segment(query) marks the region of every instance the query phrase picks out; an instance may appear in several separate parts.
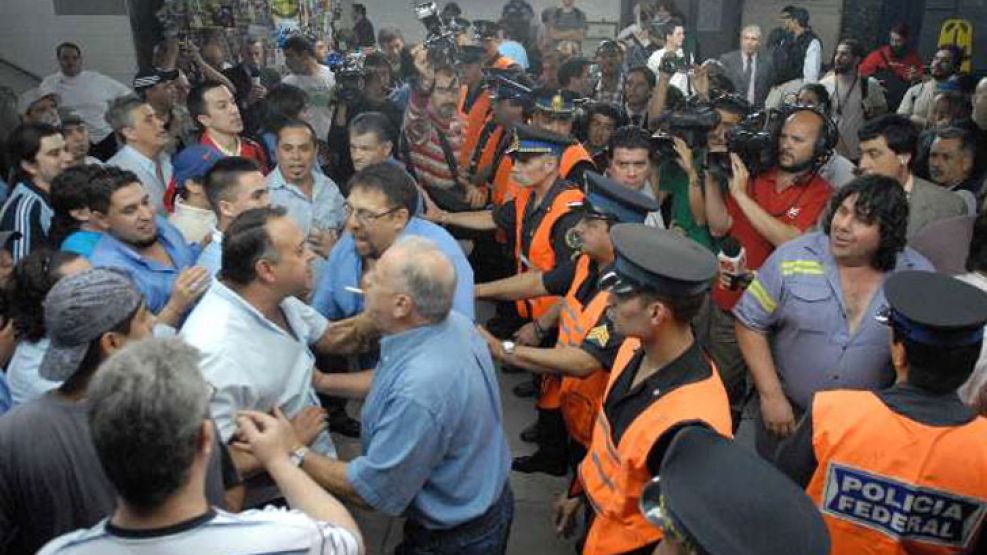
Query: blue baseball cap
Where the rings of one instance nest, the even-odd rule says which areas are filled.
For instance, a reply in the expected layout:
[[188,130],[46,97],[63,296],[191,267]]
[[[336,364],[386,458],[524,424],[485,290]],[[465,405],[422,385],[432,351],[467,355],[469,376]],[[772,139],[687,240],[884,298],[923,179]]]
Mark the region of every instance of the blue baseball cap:
[[182,191],[186,182],[189,178],[199,182],[223,156],[216,150],[210,147],[197,144],[188,147],[179,152],[173,159],[173,173],[175,180],[176,191]]

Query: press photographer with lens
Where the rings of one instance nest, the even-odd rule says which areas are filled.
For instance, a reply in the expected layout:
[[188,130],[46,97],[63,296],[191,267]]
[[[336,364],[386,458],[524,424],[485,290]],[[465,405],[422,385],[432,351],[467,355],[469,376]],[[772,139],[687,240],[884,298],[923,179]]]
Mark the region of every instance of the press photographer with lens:
[[[746,367],[737,343],[732,311],[749,280],[745,274],[755,271],[778,246],[801,235],[816,224],[832,193],[832,186],[819,175],[819,168],[830,156],[837,140],[837,131],[831,120],[820,112],[809,107],[792,107],[781,113],[773,112],[753,117],[727,135],[730,169],[727,188],[706,187],[703,192],[705,219],[713,238],[730,242],[724,238],[733,238],[741,248],[722,253],[719,283],[714,286],[709,304],[696,322],[700,337],[706,337],[710,353],[722,375],[730,397],[735,427],[739,422],[739,416],[746,394]],[[732,262],[744,258],[743,268]],[[782,122],[777,133],[772,122]],[[764,121],[760,128],[751,122]]]

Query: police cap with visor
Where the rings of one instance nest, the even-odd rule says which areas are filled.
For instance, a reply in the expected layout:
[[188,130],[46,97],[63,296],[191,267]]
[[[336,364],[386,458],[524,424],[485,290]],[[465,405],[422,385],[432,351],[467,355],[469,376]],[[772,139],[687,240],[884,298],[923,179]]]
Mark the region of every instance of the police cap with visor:
[[717,261],[712,253],[694,241],[675,232],[636,224],[618,224],[609,231],[615,254],[612,278],[608,276],[607,282],[602,284],[616,294],[623,294],[644,290],[664,296],[690,296],[708,292],[718,270]]
[[796,484],[756,454],[704,426],[686,426],[675,435],[663,457],[659,476],[644,487],[639,502],[642,513],[649,522],[662,529],[666,538],[673,538],[689,552],[716,555],[824,555],[830,552],[829,533],[820,513],[811,500]]
[[987,294],[975,287],[952,277],[932,272],[914,271],[896,272],[884,285],[885,296],[889,305],[889,310],[883,311],[878,319],[892,326],[901,337],[915,343],[947,348],[980,344],[983,340],[984,326],[987,321]]

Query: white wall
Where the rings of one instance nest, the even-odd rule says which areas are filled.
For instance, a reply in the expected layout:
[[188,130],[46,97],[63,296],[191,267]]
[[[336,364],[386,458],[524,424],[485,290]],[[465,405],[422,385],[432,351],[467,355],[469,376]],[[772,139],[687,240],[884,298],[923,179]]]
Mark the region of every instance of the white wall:
[[136,71],[136,62],[129,16],[55,16],[52,0],[0,0],[0,57],[42,77],[59,70],[55,57],[55,46],[64,41],[74,41],[83,48],[84,68],[104,73],[129,86]]
[[[367,8],[368,19],[375,25],[375,32],[382,26],[396,26],[401,30],[407,41],[419,41],[424,39],[424,27],[415,18],[411,0],[361,0]],[[487,19],[495,21],[499,19],[503,8],[508,0],[456,0],[467,19]],[[585,12],[589,21],[619,21],[620,13],[620,0],[576,0],[576,6]],[[540,14],[545,8],[560,6],[559,0],[527,0],[535,12],[535,23],[540,22]],[[447,0],[437,0],[438,8],[443,7]]]

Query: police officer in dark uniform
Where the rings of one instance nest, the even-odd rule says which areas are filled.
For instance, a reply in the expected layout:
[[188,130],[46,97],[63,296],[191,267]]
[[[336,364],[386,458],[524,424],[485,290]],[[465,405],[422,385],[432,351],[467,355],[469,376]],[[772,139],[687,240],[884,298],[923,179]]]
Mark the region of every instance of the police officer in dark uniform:
[[775,468],[753,453],[703,426],[688,426],[676,434],[662,460],[660,477],[651,481],[641,493],[641,511],[649,522],[662,529],[664,536],[655,554],[662,555],[829,555],[829,535],[819,511],[801,490]]
[[[718,373],[693,336],[690,322],[702,305],[717,271],[717,260],[706,248],[673,232],[636,224],[619,224],[610,231],[615,253],[616,283],[612,286],[608,309],[616,332],[626,337],[615,358],[600,412],[596,419],[589,451],[579,467],[579,478],[592,514],[583,554],[651,553],[663,533],[646,521],[638,506],[639,494],[650,479],[658,474],[667,445],[684,423],[701,423],[729,437],[732,433],[728,396]],[[560,533],[570,530],[573,517],[582,502],[581,497],[572,497],[557,504],[556,520]]]
[[[613,261],[613,247],[609,237],[610,226],[620,223],[643,223],[648,213],[657,209],[657,202],[643,193],[625,187],[593,171],[586,174],[586,198],[581,209],[583,217],[572,231],[573,242],[579,245],[581,253],[577,259],[562,262],[548,272],[529,272],[476,286],[476,297],[503,300],[512,300],[549,295],[563,297],[562,301],[536,320],[538,330],[558,329],[558,343],[552,347],[517,346],[514,341],[501,341],[483,330],[494,357],[503,363],[541,374],[562,375],[562,413],[570,438],[569,461],[573,465],[582,460],[590,441],[595,414],[616,354],[623,340],[606,315],[607,291],[601,289],[601,282]],[[540,451],[533,455],[517,457],[513,468],[521,472],[546,471],[551,474],[563,474],[565,470],[558,460],[545,460]]]
[[987,502],[987,420],[962,403],[955,390],[967,381],[980,355],[987,313],[987,293],[949,276],[928,272],[911,271],[894,274],[884,285],[888,308],[880,317],[892,329],[892,362],[898,378],[895,385],[883,391],[830,391],[817,393],[791,439],[778,450],[777,461],[779,468],[803,486],[822,511],[832,539],[834,553],[987,553],[987,539],[982,531]]

